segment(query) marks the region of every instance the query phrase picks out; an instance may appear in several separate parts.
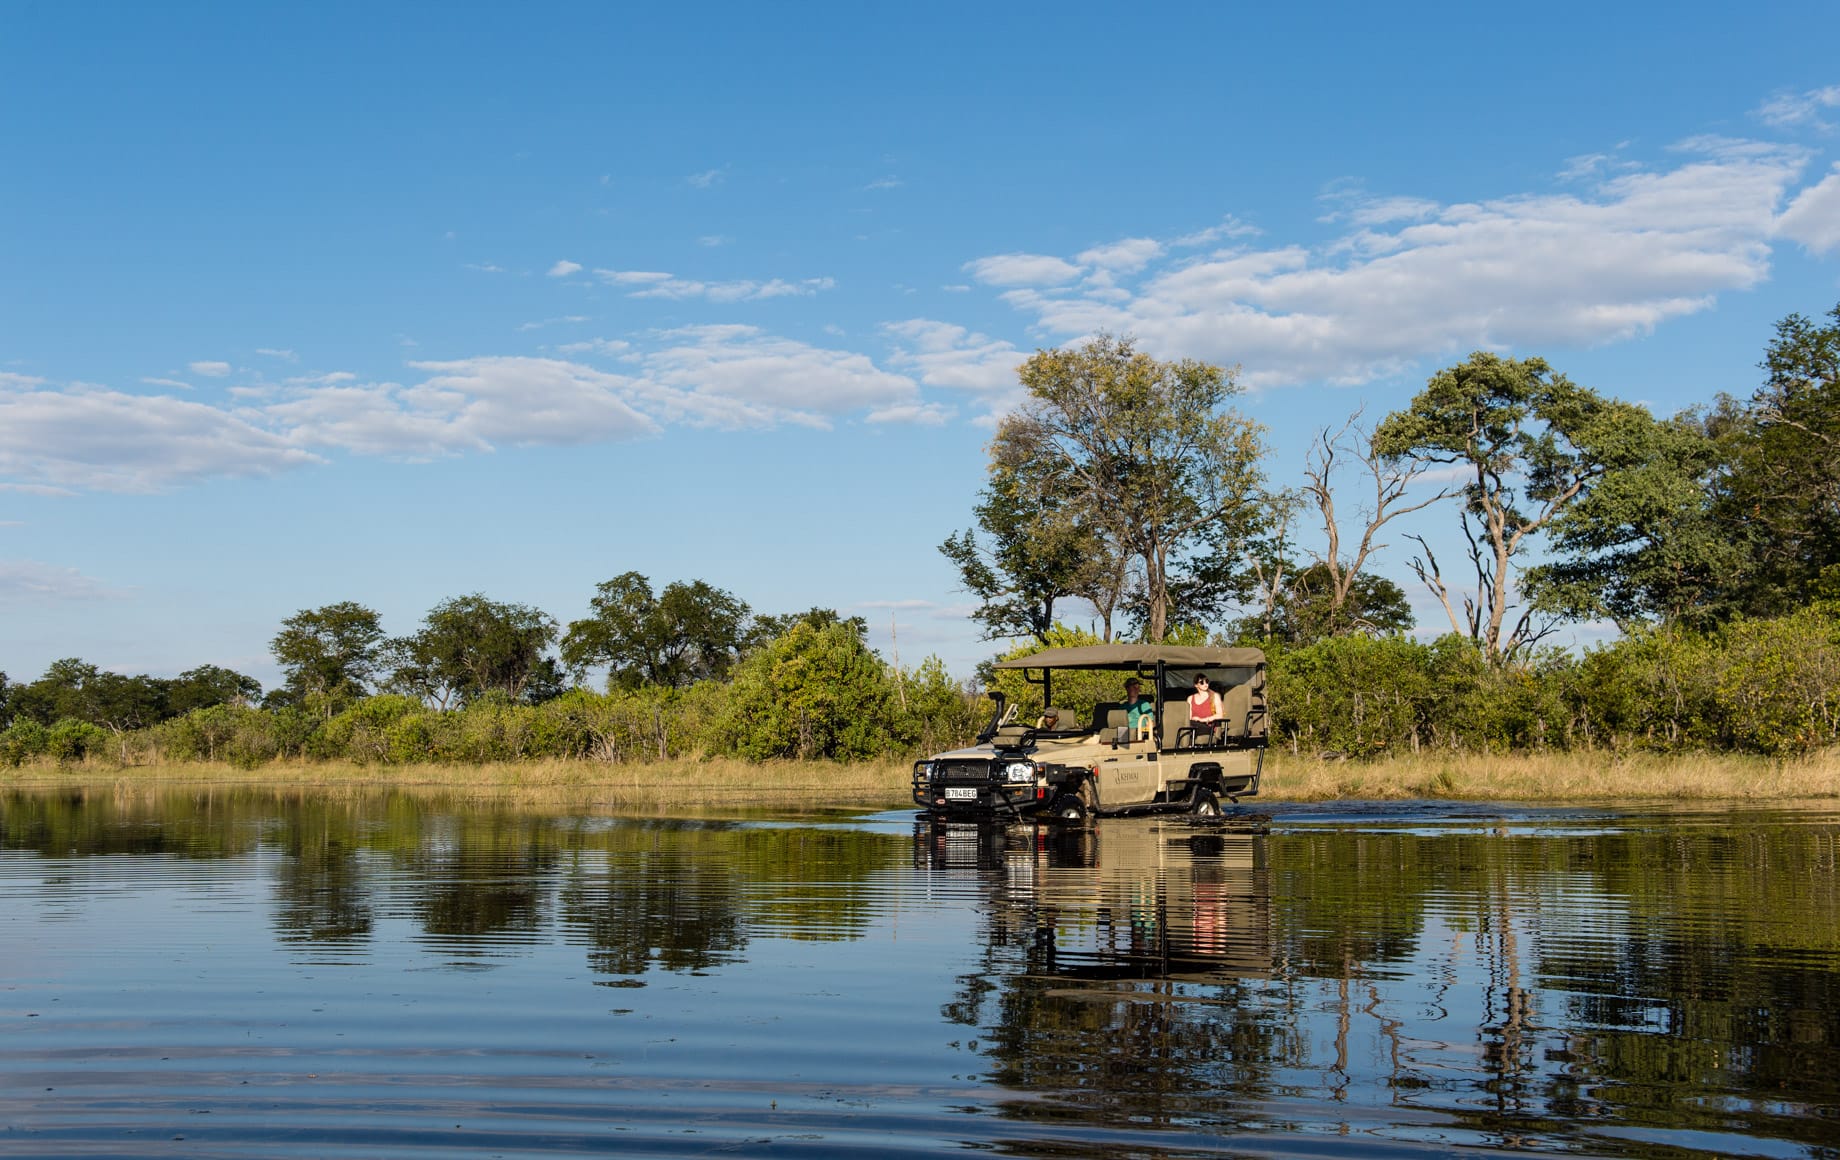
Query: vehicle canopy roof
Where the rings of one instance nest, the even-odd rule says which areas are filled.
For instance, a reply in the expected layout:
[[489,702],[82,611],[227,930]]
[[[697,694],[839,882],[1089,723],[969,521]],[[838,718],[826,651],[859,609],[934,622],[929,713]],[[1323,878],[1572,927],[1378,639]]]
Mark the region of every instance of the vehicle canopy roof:
[[1039,669],[1136,670],[1153,668],[1160,663],[1170,668],[1189,669],[1232,668],[1255,668],[1265,663],[1264,652],[1255,648],[1227,648],[1142,644],[1108,644],[1044,650],[1027,656],[996,662],[995,669]]

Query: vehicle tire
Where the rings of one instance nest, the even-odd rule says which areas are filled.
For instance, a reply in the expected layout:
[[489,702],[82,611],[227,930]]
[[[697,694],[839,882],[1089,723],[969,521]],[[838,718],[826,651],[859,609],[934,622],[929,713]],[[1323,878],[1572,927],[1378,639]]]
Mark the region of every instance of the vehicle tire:
[[1050,812],[1057,821],[1067,825],[1084,825],[1090,817],[1090,812],[1086,803],[1078,793],[1064,792],[1054,802]]
[[1189,806],[1190,813],[1194,816],[1212,818],[1222,816],[1218,796],[1210,789],[1197,785],[1191,790]]

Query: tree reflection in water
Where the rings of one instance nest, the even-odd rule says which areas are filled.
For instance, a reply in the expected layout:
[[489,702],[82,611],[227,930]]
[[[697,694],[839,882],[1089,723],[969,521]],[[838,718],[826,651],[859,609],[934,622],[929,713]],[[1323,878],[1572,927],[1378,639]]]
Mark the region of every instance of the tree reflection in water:
[[[409,796],[216,790],[208,792],[0,794],[0,842],[13,901],[70,923],[139,876],[178,889],[254,876],[267,899],[265,940],[359,967],[405,940],[417,955],[530,960],[552,947],[602,982],[636,986],[669,971],[690,997],[650,1016],[693,1021],[713,992],[692,976],[748,967],[747,1010],[762,1022],[750,1050],[791,1052],[808,1069],[865,1011],[832,1013],[833,998],[865,992],[864,976],[827,975],[829,959],[767,954],[762,941],[845,943],[880,975],[874,1019],[910,1041],[974,1042],[975,1081],[956,1057],[913,1085],[974,1083],[986,1134],[967,1143],[1030,1154],[1116,1154],[1124,1132],[1162,1154],[1244,1133],[1350,1133],[1432,1147],[1465,1144],[1661,1156],[1728,1151],[1830,1156],[1840,1097],[1840,893],[1833,817],[1760,813],[1630,818],[1549,811],[1495,819],[1434,806],[1280,815],[1261,827],[1110,818],[1090,830],[937,826],[885,819],[859,827],[558,817]],[[774,987],[801,992],[800,1020],[774,1024]],[[731,1022],[706,1036],[720,1045],[749,1032]],[[800,962],[800,977],[766,975],[773,960]]]
[[1589,1136],[1597,1147],[1661,1154],[1737,1138],[1775,1139],[1833,1155],[1830,1121],[1840,1102],[1840,906],[1834,825],[1760,816],[1750,822],[1685,818],[1664,826],[1567,832],[1554,827],[1299,827],[1272,833],[1200,830],[1182,821],[1108,821],[1092,832],[919,827],[918,861],[932,873],[977,877],[988,897],[980,960],[942,1015],[978,1032],[998,1083],[1052,1098],[1009,1103],[1017,1118],[1199,1126],[1218,1131],[1273,1126],[1273,1107],[1335,1105],[1345,1130],[1400,1129],[1401,1112],[1424,1111],[1426,1140],[1540,1147]]

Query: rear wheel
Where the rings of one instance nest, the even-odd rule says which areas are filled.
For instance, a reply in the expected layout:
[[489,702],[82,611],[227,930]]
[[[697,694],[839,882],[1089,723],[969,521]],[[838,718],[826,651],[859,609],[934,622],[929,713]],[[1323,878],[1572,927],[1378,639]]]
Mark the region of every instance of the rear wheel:
[[1192,815],[1199,817],[1220,817],[1221,811],[1218,796],[1210,789],[1197,785],[1191,791],[1189,807]]
[[1054,802],[1050,812],[1054,818],[1063,823],[1073,825],[1085,824],[1090,815],[1090,810],[1082,795],[1077,791],[1065,791]]

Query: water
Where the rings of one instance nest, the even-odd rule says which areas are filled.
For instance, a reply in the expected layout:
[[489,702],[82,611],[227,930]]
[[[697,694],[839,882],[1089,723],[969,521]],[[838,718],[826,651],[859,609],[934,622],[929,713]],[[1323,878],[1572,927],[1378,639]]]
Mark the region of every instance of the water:
[[1840,1155],[1840,817],[1830,812],[1534,810],[1442,805],[1283,807],[1203,827],[1173,820],[1105,820],[1090,833],[931,827],[902,812],[842,820],[667,821],[555,816],[454,807],[420,797],[236,793],[0,797],[0,1154],[27,1156],[828,1156],[976,1151],[1038,1157],[1415,1156],[1483,1148],[1623,1157]]

